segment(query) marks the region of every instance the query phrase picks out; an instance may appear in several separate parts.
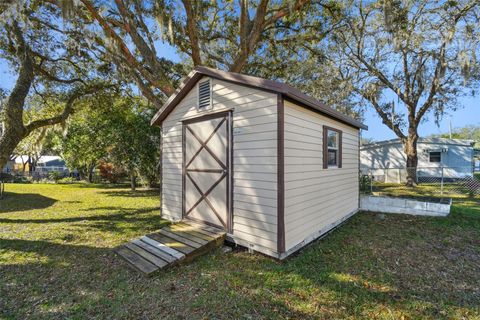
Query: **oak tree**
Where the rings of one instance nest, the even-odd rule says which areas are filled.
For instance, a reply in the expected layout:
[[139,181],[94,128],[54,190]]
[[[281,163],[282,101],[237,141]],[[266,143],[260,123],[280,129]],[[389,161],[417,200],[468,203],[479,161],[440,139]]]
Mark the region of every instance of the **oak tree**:
[[[93,65],[93,58],[88,51],[83,36],[73,25],[62,23],[60,10],[38,1],[12,1],[3,3],[1,7],[0,26],[5,32],[0,33],[0,58],[9,64],[11,70],[15,70],[16,78],[13,88],[5,93],[0,112],[0,169],[4,166],[14,150],[20,142],[35,130],[64,122],[75,109],[76,102],[86,95],[93,94],[110,86],[109,75]],[[25,122],[24,112],[30,107],[30,100],[34,97],[40,98],[46,101],[53,97],[56,102],[54,107],[44,103],[45,110],[56,109],[54,113],[40,113],[38,118]]]
[[458,97],[475,92],[480,80],[480,65],[476,58],[480,52],[480,2],[476,0],[460,0],[442,1],[420,0],[409,1],[389,0],[363,2],[350,1],[345,5],[343,22],[344,26],[329,35],[325,44],[330,65],[328,77],[343,85],[349,93],[349,99],[365,107],[373,107],[385,125],[393,131],[402,142],[406,154],[407,182],[410,186],[416,182],[416,169],[418,161],[417,144],[419,137],[418,127],[430,114],[438,121],[446,111],[458,108]]

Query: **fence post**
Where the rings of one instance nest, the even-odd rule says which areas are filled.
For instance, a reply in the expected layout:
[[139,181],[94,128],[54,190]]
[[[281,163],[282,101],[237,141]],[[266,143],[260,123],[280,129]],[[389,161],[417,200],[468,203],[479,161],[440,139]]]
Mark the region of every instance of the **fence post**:
[[398,172],[398,184],[401,184],[401,170],[399,167]]
[[445,167],[441,166],[441,195],[443,195],[444,181],[444,168]]
[[373,174],[371,170],[369,170],[370,180],[369,178],[370,182],[370,190],[371,188],[370,193],[371,195],[373,192]]
[[4,172],[0,171],[0,200],[3,199],[4,187],[3,177],[3,173]]

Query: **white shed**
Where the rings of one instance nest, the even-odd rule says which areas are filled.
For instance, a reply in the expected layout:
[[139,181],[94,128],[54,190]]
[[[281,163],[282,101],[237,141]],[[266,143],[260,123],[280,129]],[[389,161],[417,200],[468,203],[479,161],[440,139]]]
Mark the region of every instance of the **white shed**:
[[201,67],[197,67],[185,79],[152,120],[152,124],[162,126],[162,178],[161,203],[162,217],[171,221],[189,219],[223,229],[227,232],[227,239],[238,244],[280,259],[284,258],[330,230],[357,212],[359,208],[359,130],[367,126],[326,106],[296,89],[283,83],[245,75]]

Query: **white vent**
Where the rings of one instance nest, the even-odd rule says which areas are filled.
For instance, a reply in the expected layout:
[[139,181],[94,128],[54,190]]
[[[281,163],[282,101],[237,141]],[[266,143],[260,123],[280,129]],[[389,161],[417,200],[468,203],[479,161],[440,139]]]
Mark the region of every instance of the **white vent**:
[[209,80],[199,83],[198,88],[198,109],[206,109],[211,107],[211,91],[210,80]]

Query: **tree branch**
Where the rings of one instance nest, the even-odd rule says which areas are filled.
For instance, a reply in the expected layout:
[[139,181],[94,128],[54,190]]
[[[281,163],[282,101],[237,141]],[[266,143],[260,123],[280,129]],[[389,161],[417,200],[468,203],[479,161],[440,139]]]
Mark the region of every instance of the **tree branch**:
[[240,52],[230,67],[230,71],[235,72],[240,72],[244,65],[245,65],[250,54],[255,48],[259,41],[264,28],[264,23],[269,0],[261,0],[256,10],[256,13],[253,22],[248,18],[248,6],[246,1],[241,0],[242,5],[241,12],[242,25],[246,24],[246,26],[241,27],[242,32],[240,35]]
[[381,107],[375,99],[371,99],[371,97],[366,94],[362,90],[356,89],[354,90],[373,105],[376,111],[381,118],[383,123],[395,133],[402,141],[406,139],[405,135],[401,130],[398,124],[393,123],[388,114],[383,111]]
[[190,42],[191,50],[191,56],[194,66],[202,65],[198,36],[198,31],[196,23],[197,19],[194,13],[191,0],[181,0],[184,6],[187,19],[186,23],[187,25],[187,34],[189,38]]
[[46,79],[57,82],[65,84],[72,84],[77,82],[84,83],[84,81],[83,80],[79,78],[65,79],[60,78],[50,73],[39,65],[35,65],[34,68],[38,73],[43,75]]
[[291,10],[289,6],[281,8],[281,9],[277,11],[270,17],[266,20],[264,22],[264,28],[268,26],[273,24],[280,19],[292,13],[292,12],[300,10],[303,6],[311,2],[311,0],[297,0],[295,4],[293,5],[293,9]]
[[140,65],[120,36],[116,33],[106,21],[99,13],[90,0],[81,0],[85,6],[88,11],[99,24],[102,28],[106,35],[113,40],[122,54],[125,58],[125,61],[129,66],[131,68],[138,71],[147,82],[152,86],[158,88],[167,95],[173,94],[174,90],[172,86],[163,84],[158,81],[158,76],[153,76],[150,72]]
[[65,121],[74,111],[74,105],[77,100],[82,97],[86,95],[97,93],[99,91],[112,86],[103,84],[97,84],[87,87],[77,88],[72,91],[67,100],[64,107],[63,111],[59,114],[55,116],[49,118],[37,120],[31,122],[25,126],[26,132],[28,134],[37,129],[47,126],[51,125],[58,124]]

